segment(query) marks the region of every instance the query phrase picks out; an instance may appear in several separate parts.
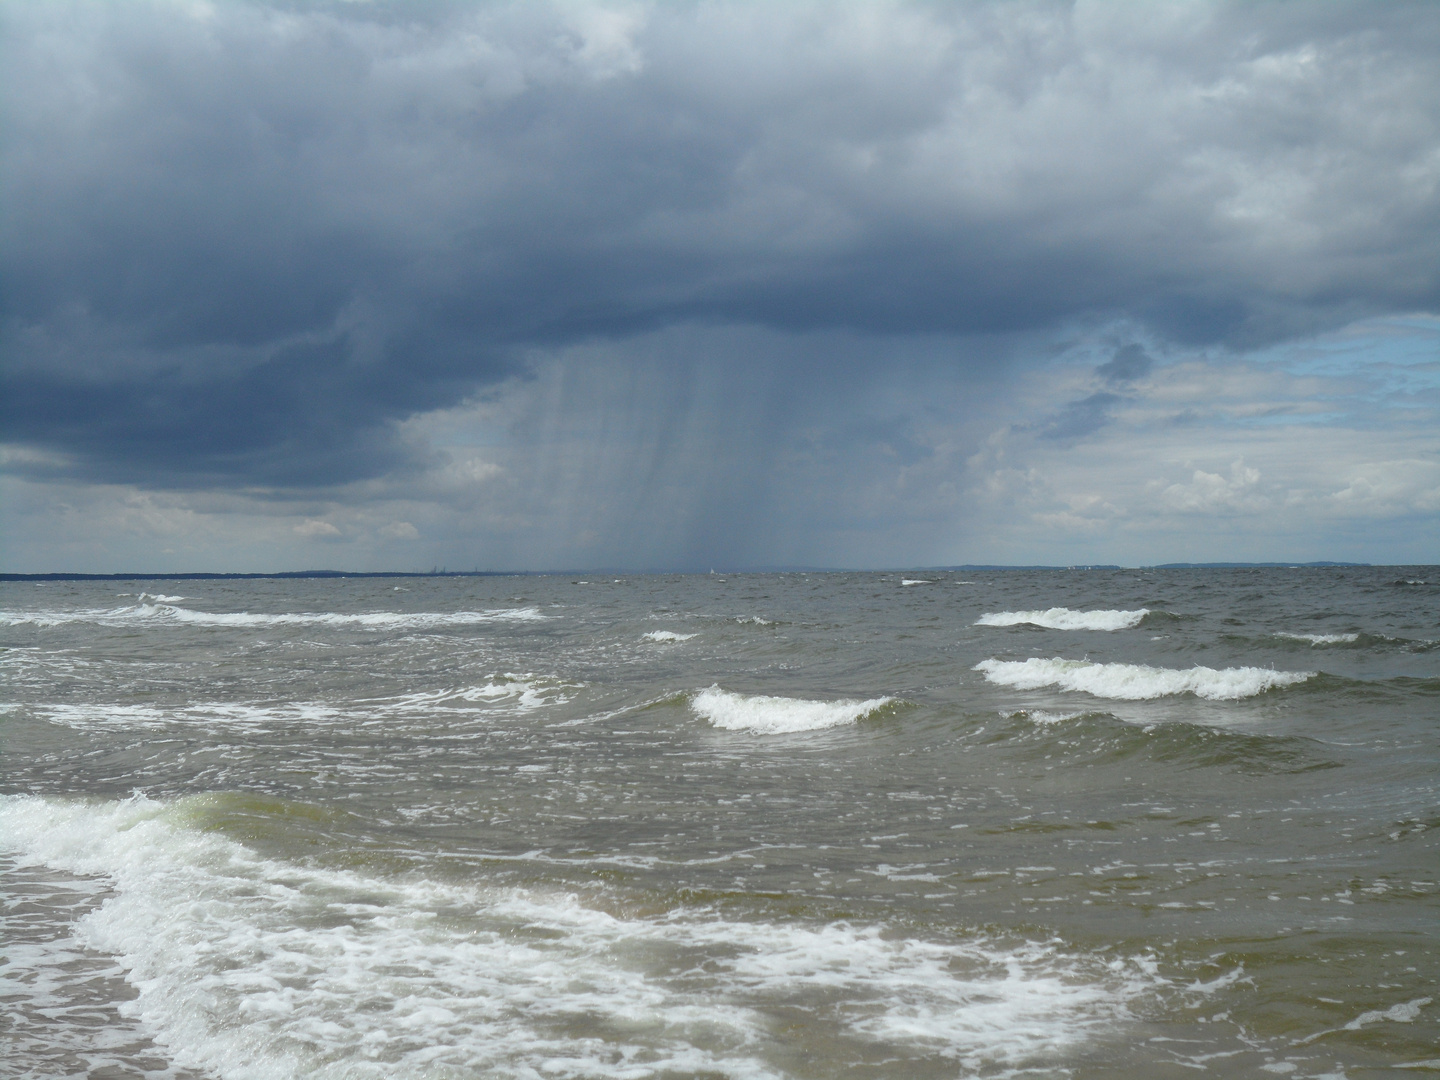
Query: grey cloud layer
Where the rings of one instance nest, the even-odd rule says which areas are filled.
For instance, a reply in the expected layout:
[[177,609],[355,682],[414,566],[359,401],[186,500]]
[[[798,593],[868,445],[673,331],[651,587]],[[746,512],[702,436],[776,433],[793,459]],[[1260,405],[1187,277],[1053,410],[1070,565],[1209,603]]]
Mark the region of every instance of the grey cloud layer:
[[[25,457],[26,469],[174,486],[315,487],[424,465],[393,422],[462,399],[522,369],[527,350],[708,322],[874,334],[1019,334],[1079,320],[1128,317],[1177,342],[1245,344],[1276,340],[1379,311],[1440,308],[1440,7],[1428,4],[1124,5],[339,5],[331,9],[225,4],[12,5],[5,13],[3,436],[46,452]],[[1105,422],[1108,389],[1055,420],[1057,437]],[[1099,375],[1116,387],[1144,371],[1119,355]]]

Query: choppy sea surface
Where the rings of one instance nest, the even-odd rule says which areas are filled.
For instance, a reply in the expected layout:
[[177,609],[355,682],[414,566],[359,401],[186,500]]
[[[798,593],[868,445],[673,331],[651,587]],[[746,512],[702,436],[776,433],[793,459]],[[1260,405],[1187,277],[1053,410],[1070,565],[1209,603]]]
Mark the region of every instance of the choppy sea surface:
[[1440,567],[1365,568],[34,583],[0,585],[0,1020],[4,1076],[46,1078],[798,1078],[1418,1076],[1440,1073]]

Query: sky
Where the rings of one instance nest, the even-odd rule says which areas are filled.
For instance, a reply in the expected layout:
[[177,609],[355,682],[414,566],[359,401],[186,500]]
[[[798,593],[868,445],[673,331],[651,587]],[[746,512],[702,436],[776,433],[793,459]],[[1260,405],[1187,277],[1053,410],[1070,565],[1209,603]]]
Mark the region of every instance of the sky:
[[1324,560],[1440,564],[1440,4],[1421,3],[997,2],[254,2],[37,0],[0,7],[0,571],[38,572],[830,567]]

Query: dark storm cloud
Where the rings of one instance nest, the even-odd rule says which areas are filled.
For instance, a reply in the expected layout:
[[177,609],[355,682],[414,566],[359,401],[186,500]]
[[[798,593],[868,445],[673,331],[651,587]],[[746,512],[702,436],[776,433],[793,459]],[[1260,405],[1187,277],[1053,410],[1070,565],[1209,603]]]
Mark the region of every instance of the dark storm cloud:
[[1041,426],[1038,432],[1041,438],[1056,440],[1073,440],[1095,432],[1110,422],[1110,408],[1125,400],[1118,395],[1107,392],[1097,392],[1077,401],[1071,402]]
[[1096,374],[1100,375],[1106,382],[1113,384],[1123,384],[1144,377],[1153,368],[1153,361],[1140,345],[1131,344],[1118,349],[1112,359],[1096,368]]
[[[1440,307],[1440,8],[1428,4],[1122,5],[363,5],[54,4],[10,6],[5,13],[3,425],[6,439],[50,452],[46,469],[161,485],[323,486],[416,464],[392,433],[394,421],[460,399],[522,368],[527,350],[704,322],[880,334],[1018,334],[1078,320],[1130,317],[1170,340],[1248,345],[1379,312]],[[1106,415],[1102,393],[1055,422],[1072,434]],[[1119,354],[1098,373],[1120,383],[1144,373]]]

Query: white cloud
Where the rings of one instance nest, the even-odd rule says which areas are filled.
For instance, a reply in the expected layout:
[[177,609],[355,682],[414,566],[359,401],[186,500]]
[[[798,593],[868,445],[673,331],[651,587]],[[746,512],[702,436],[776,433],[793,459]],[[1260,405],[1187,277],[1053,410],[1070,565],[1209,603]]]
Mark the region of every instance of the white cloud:
[[400,540],[415,540],[419,538],[419,532],[412,523],[402,521],[395,521],[379,528],[379,534],[387,539]]
[[1242,459],[1236,459],[1230,467],[1229,478],[1196,468],[1189,483],[1169,485],[1160,495],[1168,506],[1184,512],[1214,512],[1226,510],[1260,513],[1271,507],[1271,500],[1255,489],[1261,477],[1259,470],[1245,466]]
[[1323,496],[1332,510],[1349,515],[1392,517],[1407,515],[1432,514],[1440,510],[1440,461],[1411,459],[1399,461],[1379,461],[1349,465],[1342,470],[1341,480],[1346,485]]
[[293,527],[293,531],[298,535],[310,539],[327,539],[338,538],[342,536],[341,530],[331,523],[323,520],[309,519]]

